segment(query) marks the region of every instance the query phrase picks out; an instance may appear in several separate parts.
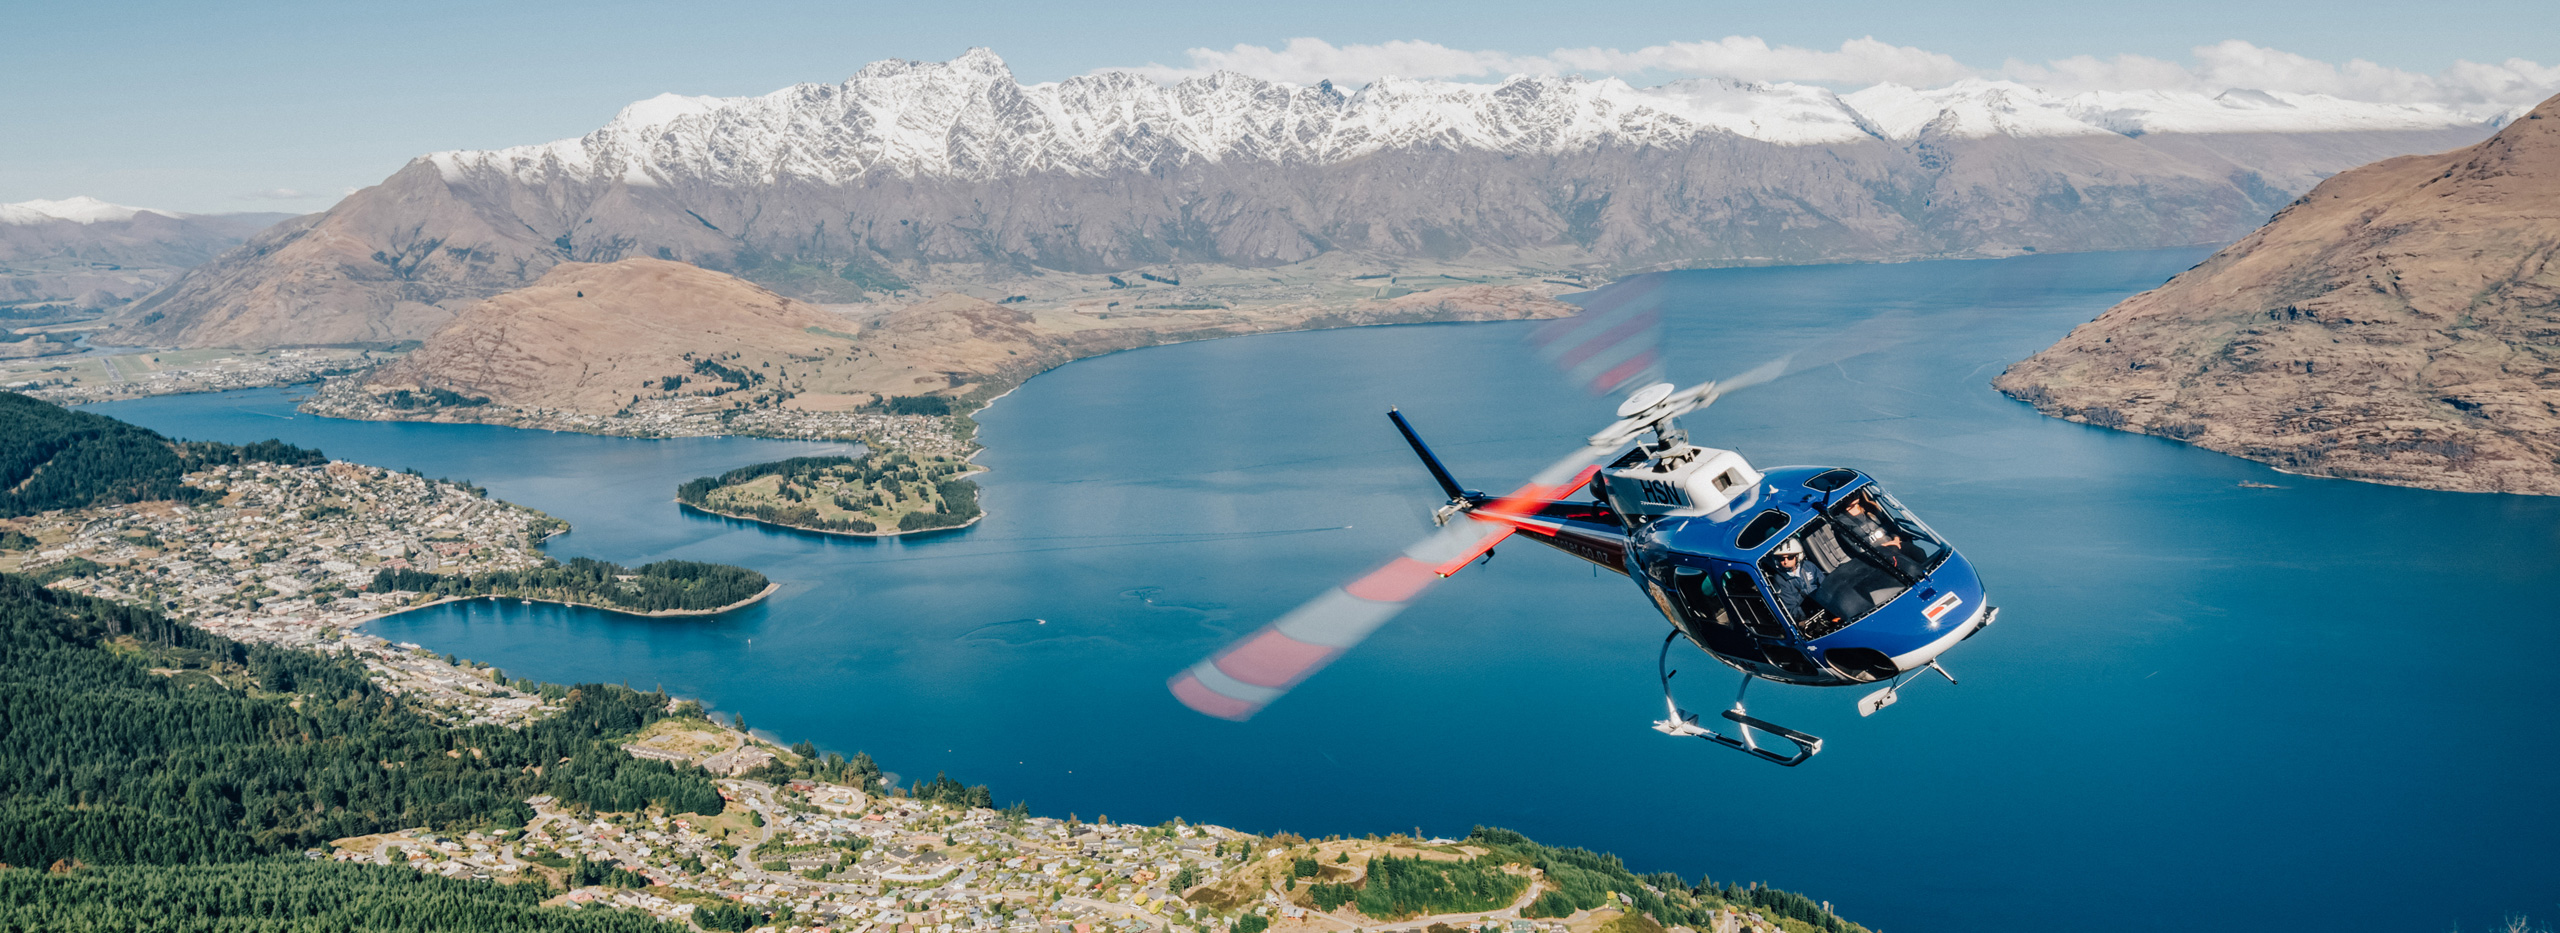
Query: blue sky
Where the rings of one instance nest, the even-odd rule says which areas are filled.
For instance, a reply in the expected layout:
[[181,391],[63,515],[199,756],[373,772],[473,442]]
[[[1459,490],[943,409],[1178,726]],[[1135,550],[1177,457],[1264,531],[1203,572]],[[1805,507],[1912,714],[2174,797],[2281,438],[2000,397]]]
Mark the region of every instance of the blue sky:
[[[2138,85],[2167,68],[2185,82],[2336,83],[2342,96],[2472,95],[2479,68],[2521,59],[2535,82],[2559,80],[2560,2],[2505,0],[2438,5],[2171,0],[2139,3],[2063,4],[1984,0],[1939,3],[1503,2],[1043,3],[992,0],[952,3],[551,3],[462,0],[432,4],[269,2],[13,4],[0,76],[0,202],[88,195],[122,203],[189,211],[318,210],[426,151],[525,144],[584,134],[628,102],[662,93],[753,95],[802,81],[838,81],[866,62],[886,58],[947,59],[976,44],[995,48],[1025,81],[1053,80],[1104,68],[1153,66],[1163,76],[1223,64],[1286,79],[1322,73],[1355,83],[1376,70],[1482,80],[1516,68],[1615,73],[1644,84],[1704,72],[1852,87],[1887,77],[1914,83],[1963,74]],[[2079,70],[2051,66],[2086,55]]]

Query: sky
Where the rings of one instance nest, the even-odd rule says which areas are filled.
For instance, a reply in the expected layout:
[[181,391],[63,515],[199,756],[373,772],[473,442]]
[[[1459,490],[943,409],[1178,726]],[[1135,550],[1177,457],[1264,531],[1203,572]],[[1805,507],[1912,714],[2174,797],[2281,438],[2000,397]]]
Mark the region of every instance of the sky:
[[1138,0],[1110,3],[967,0],[942,4],[761,0],[709,3],[449,0],[434,4],[354,2],[105,2],[12,5],[0,51],[0,203],[84,195],[136,206],[195,212],[320,210],[428,151],[530,144],[585,134],[630,102],[666,92],[736,96],[843,78],[875,59],[949,60],[973,45],[993,48],[1025,83],[1128,68],[1166,81],[1222,66],[1269,78],[1357,85],[1382,74],[1490,81],[1518,72],[1619,76],[1639,85],[1702,76],[1818,84],[1846,90],[1886,80],[1931,87],[1963,78],[2007,78],[2062,90],[2249,86],[2495,111],[2560,91],[2560,2],[2495,0],[2442,4],[2172,0],[2103,4],[1966,0],[1946,2],[1521,2],[1517,0],[1310,0],[1246,5]]

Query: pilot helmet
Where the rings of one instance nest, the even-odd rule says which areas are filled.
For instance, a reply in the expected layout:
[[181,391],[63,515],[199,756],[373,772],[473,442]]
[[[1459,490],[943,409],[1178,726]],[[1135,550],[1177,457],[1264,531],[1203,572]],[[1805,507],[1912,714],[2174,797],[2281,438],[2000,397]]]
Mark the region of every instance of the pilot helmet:
[[1801,544],[1795,539],[1791,538],[1781,542],[1774,550],[1773,555],[1780,557],[1799,557],[1804,553]]

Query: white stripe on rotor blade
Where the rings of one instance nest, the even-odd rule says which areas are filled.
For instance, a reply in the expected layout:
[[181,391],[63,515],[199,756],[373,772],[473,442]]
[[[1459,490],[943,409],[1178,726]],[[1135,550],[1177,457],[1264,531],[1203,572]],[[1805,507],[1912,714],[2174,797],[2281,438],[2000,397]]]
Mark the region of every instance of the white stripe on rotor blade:
[[1359,598],[1336,588],[1299,607],[1272,624],[1272,628],[1288,638],[1311,645],[1347,649],[1357,644],[1377,628],[1404,608],[1405,603],[1379,602]]
[[1212,661],[1204,660],[1187,671],[1205,687],[1214,692],[1239,701],[1259,705],[1266,705],[1285,693],[1285,689],[1250,684],[1236,679],[1219,670]]

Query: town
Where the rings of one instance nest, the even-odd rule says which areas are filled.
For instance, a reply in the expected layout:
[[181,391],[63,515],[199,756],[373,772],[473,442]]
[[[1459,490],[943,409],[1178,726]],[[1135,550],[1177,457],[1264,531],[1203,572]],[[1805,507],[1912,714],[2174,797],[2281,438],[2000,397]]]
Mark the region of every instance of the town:
[[302,384],[362,371],[399,354],[373,350],[315,347],[254,350],[228,349],[165,350],[120,354],[101,352],[11,360],[0,364],[0,386],[65,406],[169,394],[275,387]]
[[329,380],[300,406],[303,411],[318,415],[359,420],[420,420],[453,421],[604,435],[655,438],[731,435],[803,440],[861,442],[878,449],[911,451],[919,455],[965,456],[977,449],[949,417],[869,411],[812,411],[776,405],[737,407],[721,400],[686,397],[641,399],[616,414],[602,415],[557,409],[468,404],[416,409],[398,409],[362,384],[360,376]]
[[568,525],[536,510],[490,499],[460,484],[345,462],[303,468],[255,461],[189,473],[184,482],[222,496],[203,505],[151,502],[53,511],[0,523],[0,568],[45,578],[53,588],[151,607],[197,627],[238,640],[298,648],[355,651],[392,691],[407,694],[457,724],[520,723],[539,713],[541,697],[508,686],[488,670],[449,663],[414,645],[398,645],[354,631],[365,621],[432,601],[419,592],[365,592],[378,570],[397,568],[452,573],[533,568],[549,562],[536,545]]

